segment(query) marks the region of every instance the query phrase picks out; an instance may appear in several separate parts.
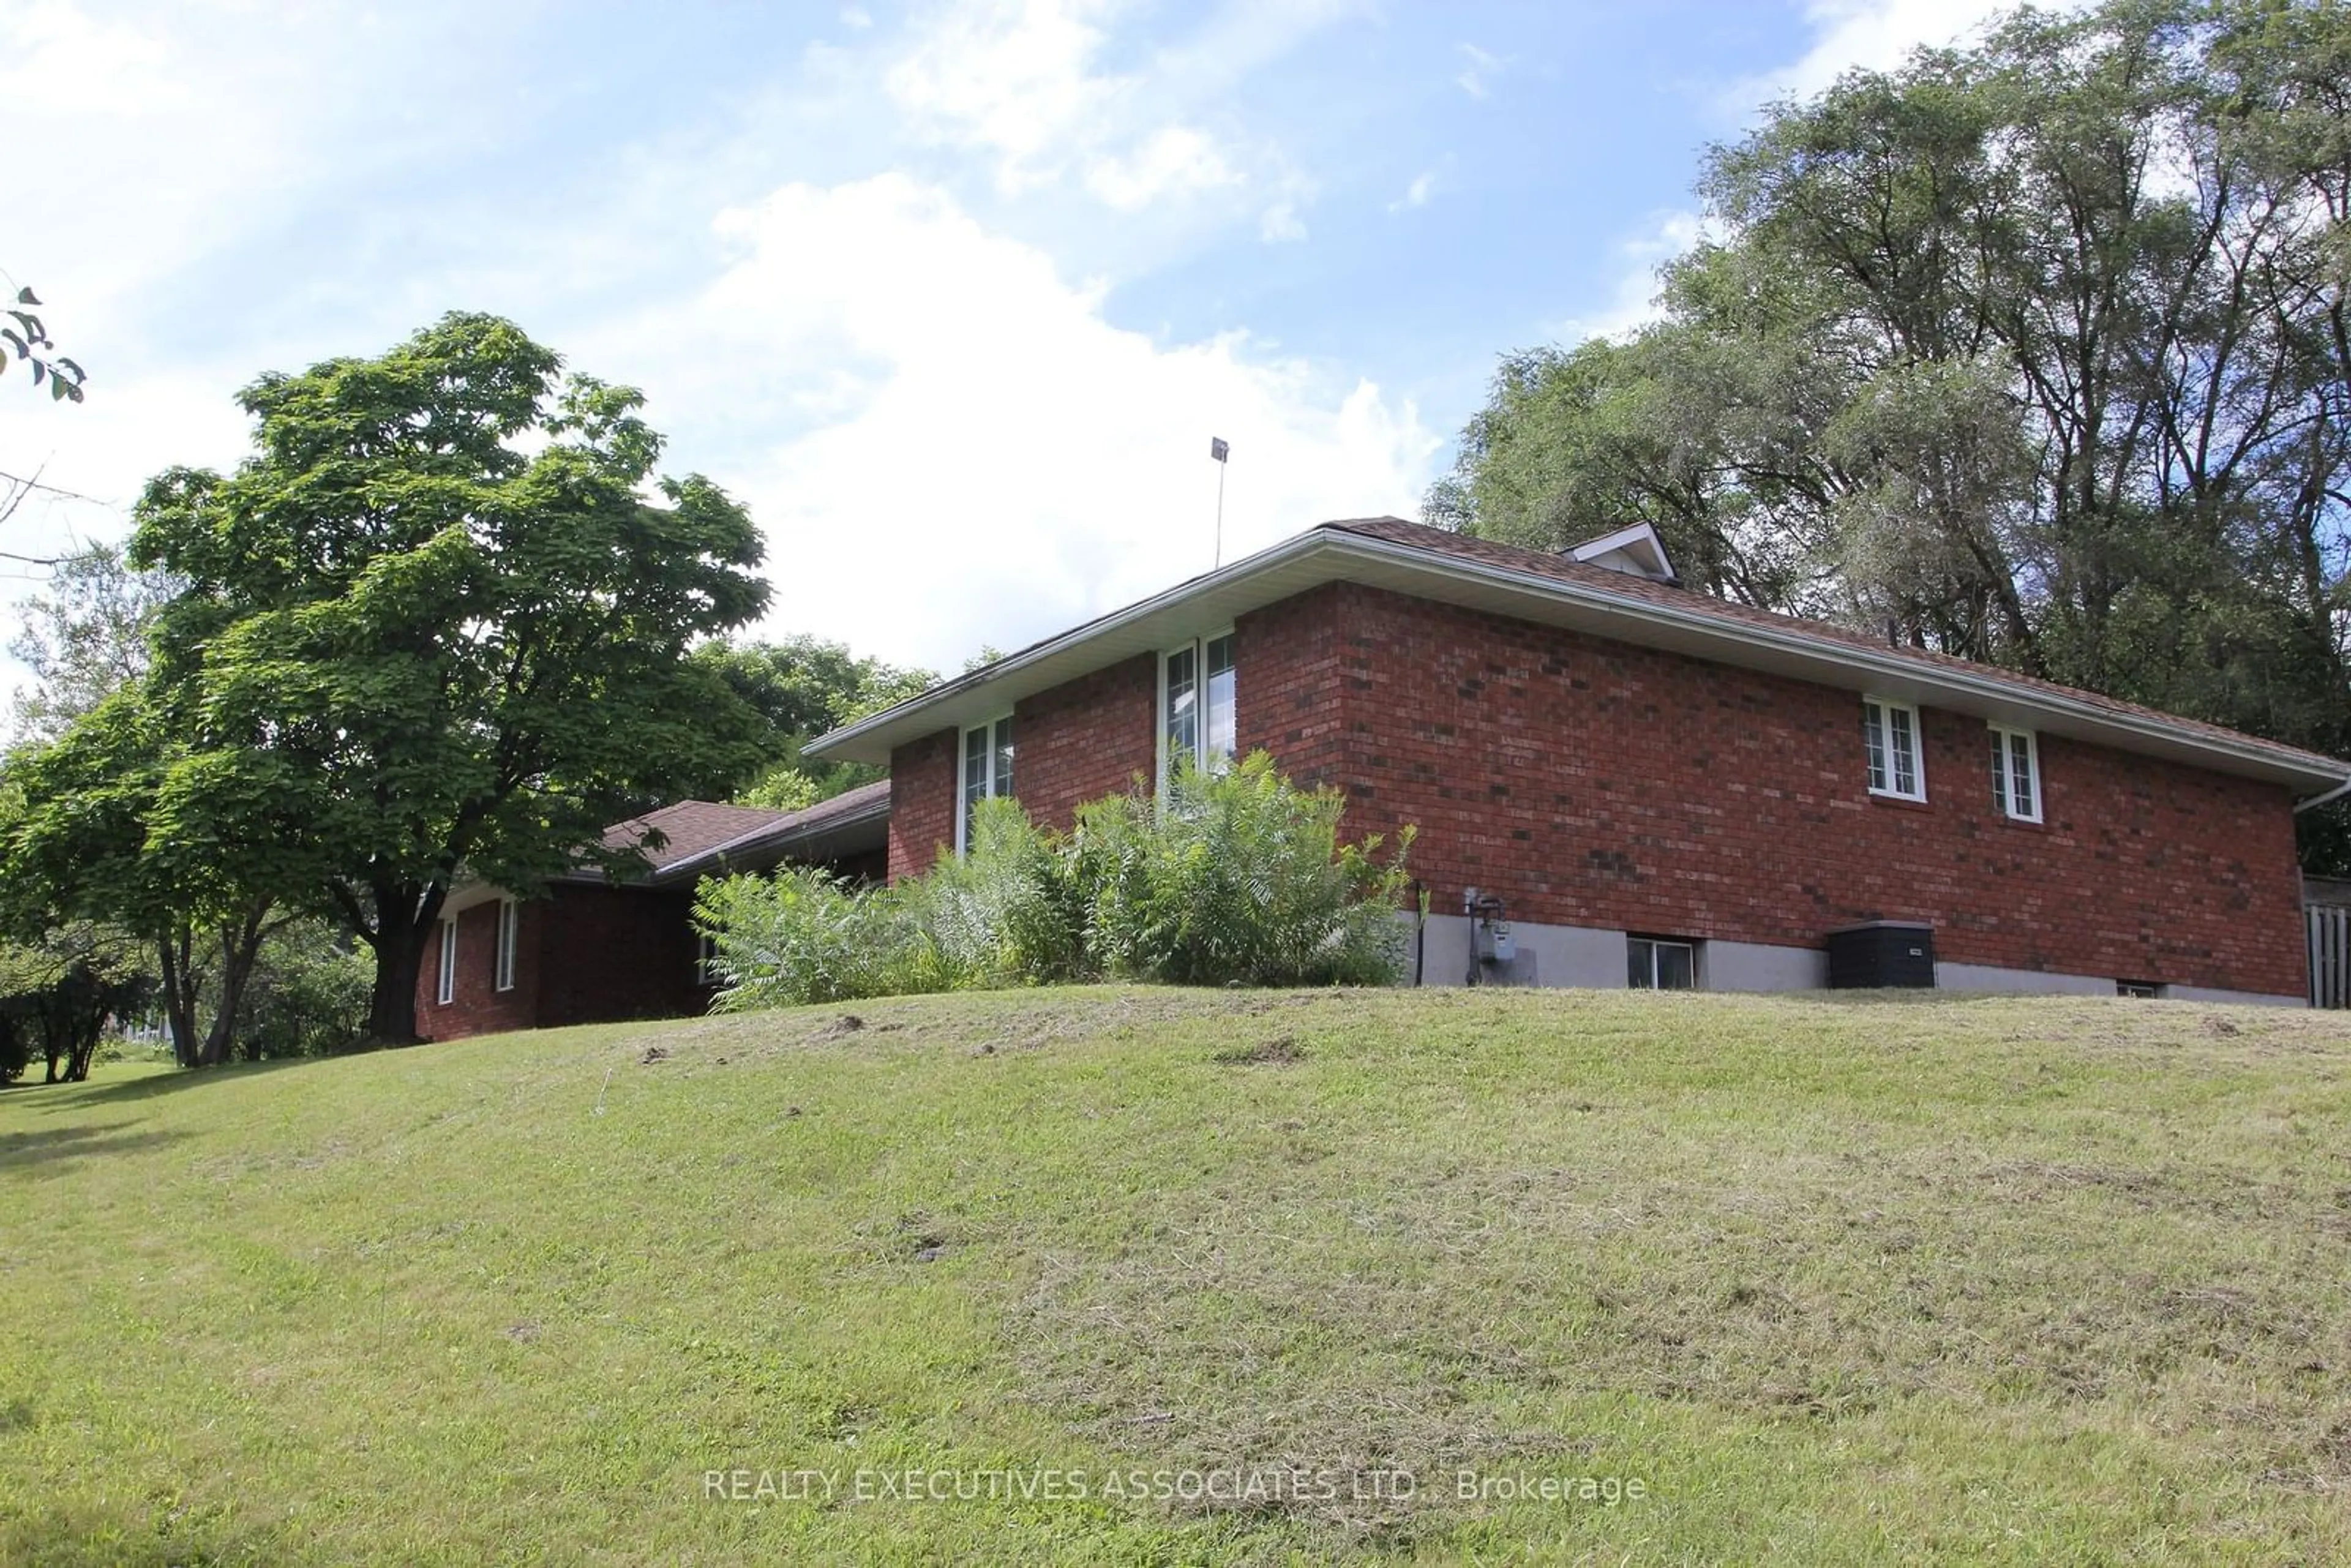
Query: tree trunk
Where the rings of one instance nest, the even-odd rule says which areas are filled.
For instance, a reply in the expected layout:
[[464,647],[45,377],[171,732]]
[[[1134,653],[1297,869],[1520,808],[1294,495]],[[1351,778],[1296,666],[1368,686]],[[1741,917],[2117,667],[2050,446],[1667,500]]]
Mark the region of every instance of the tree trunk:
[[71,1047],[67,1081],[70,1082],[82,1082],[88,1080],[96,1051],[103,1036],[103,1016],[86,1029],[78,1030]]
[[183,1068],[193,1068],[200,1062],[195,1018],[199,979],[193,959],[193,941],[189,926],[183,925],[157,939],[167,1019],[176,1063]]
[[222,977],[219,1005],[204,1045],[202,1060],[204,1065],[222,1065],[229,1060],[243,992],[256,965],[260,946],[269,928],[266,921],[271,906],[267,899],[254,904],[236,923],[223,925],[220,935],[222,953]]
[[392,919],[373,944],[376,963],[368,1028],[369,1037],[378,1044],[413,1044],[420,1040],[416,1026],[416,992],[423,952],[432,925]]

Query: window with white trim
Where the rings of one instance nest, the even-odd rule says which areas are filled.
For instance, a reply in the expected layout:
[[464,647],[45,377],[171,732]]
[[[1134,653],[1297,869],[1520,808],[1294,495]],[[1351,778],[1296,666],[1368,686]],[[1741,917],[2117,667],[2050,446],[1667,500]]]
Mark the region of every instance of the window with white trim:
[[1696,946],[1693,942],[1636,936],[1628,937],[1628,986],[1633,988],[1690,989],[1696,987]]
[[2032,732],[1991,726],[1990,732],[1994,803],[2001,813],[2011,820],[2039,823],[2043,819],[2035,737]]
[[697,954],[696,973],[697,982],[704,987],[722,984],[723,977],[718,967],[717,948],[715,936],[705,933],[699,936]]
[[454,1001],[457,946],[457,929],[455,918],[444,918],[440,925],[436,1000],[439,1005],[449,1005]]
[[1864,728],[1868,767],[1868,788],[1871,794],[1917,801],[1926,800],[1917,714],[1913,706],[1876,698],[1864,698]]
[[513,989],[516,982],[516,957],[518,930],[518,904],[514,899],[500,900],[497,912],[497,934],[495,970],[495,988],[501,992]]
[[956,848],[959,855],[967,848],[973,812],[979,802],[988,799],[1011,797],[1014,792],[1014,758],[1013,717],[1008,714],[987,724],[972,727],[964,732],[961,789],[958,796]]
[[1228,632],[1183,643],[1164,653],[1161,663],[1161,714],[1159,777],[1164,787],[1180,759],[1188,757],[1203,771],[1219,772],[1233,761],[1237,744],[1237,696],[1232,633]]

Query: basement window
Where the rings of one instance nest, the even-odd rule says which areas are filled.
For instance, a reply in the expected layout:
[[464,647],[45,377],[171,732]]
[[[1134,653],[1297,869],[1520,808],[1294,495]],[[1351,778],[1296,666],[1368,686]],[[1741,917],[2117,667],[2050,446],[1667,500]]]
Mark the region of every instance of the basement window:
[[2119,997],[2158,998],[2163,996],[2163,986],[2158,982],[2144,980],[2118,979],[2116,983],[2116,994]]
[[996,798],[1010,798],[1014,793],[1014,720],[1008,714],[967,730],[964,737],[962,783],[958,800],[956,848],[958,856],[968,849],[973,814],[980,801]]
[[2035,822],[2043,821],[2035,743],[2032,732],[1990,727],[1994,803],[2002,814],[2014,821]]
[[454,1001],[457,946],[457,927],[455,918],[446,918],[440,923],[436,999],[438,1005],[449,1005]]
[[1926,799],[1917,709],[1909,705],[1872,697],[1864,699],[1864,728],[1869,774],[1869,791],[1874,795],[1923,802]]
[[1161,663],[1161,711],[1159,775],[1163,788],[1185,757],[1204,771],[1221,772],[1234,758],[1237,743],[1236,686],[1232,633],[1228,632],[1186,643],[1164,653]]
[[1696,984],[1696,943],[1684,940],[1635,936],[1628,938],[1628,986],[1634,988],[1660,989],[1693,989]]
[[497,936],[495,977],[495,988],[501,992],[513,990],[516,981],[516,959],[518,928],[518,904],[509,898],[499,903],[497,915]]

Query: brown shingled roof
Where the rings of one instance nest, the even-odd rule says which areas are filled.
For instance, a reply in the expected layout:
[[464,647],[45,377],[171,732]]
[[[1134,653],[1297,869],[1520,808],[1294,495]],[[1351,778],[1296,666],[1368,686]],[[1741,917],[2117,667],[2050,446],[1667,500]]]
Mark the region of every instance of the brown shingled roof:
[[688,800],[613,825],[601,837],[606,849],[624,849],[636,844],[656,831],[664,841],[659,848],[647,848],[644,852],[653,873],[782,820],[789,814],[770,810]]
[[659,829],[666,841],[660,849],[647,851],[649,868],[639,880],[657,883],[674,874],[689,874],[689,867],[723,851],[727,862],[757,864],[762,851],[819,835],[861,818],[887,813],[891,785],[883,779],[792,812],[702,801],[684,801],[612,826],[602,836],[607,848],[620,848],[641,841],[649,830]]

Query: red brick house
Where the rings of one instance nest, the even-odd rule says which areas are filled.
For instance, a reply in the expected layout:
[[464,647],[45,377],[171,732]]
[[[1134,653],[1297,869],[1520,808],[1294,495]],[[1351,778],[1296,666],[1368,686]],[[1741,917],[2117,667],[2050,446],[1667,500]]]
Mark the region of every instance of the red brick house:
[[643,875],[621,882],[592,871],[558,880],[540,899],[517,900],[488,883],[462,883],[451,893],[444,911],[440,940],[421,967],[417,997],[418,1030],[427,1039],[446,1039],[508,1030],[701,1013],[712,991],[690,915],[695,884],[705,875],[765,870],[787,862],[822,864],[845,875],[879,880],[885,869],[890,785],[883,780],[793,813],[696,801],[683,802],[616,825],[605,834],[608,846],[640,845],[648,864]]
[[2306,990],[2294,810],[2351,783],[2351,764],[1996,669],[1724,601],[1678,586],[1655,534],[1639,527],[1556,557],[1378,517],[1326,525],[1027,649],[817,740],[809,756],[888,765],[887,873],[894,879],[957,851],[970,801],[1014,791],[1038,820],[1064,824],[1076,803],[1165,773],[1171,753],[1210,758],[1265,748],[1293,779],[1344,790],[1351,834],[1418,824],[1413,863],[1437,913],[1423,939],[1423,977],[1453,983],[1475,970],[1465,893],[1499,898],[1526,974],[1541,984],[1774,989],[1825,984],[1831,934],[1876,922],[1916,923],[1935,983],[1962,988],[2154,994],[2302,1003]]

